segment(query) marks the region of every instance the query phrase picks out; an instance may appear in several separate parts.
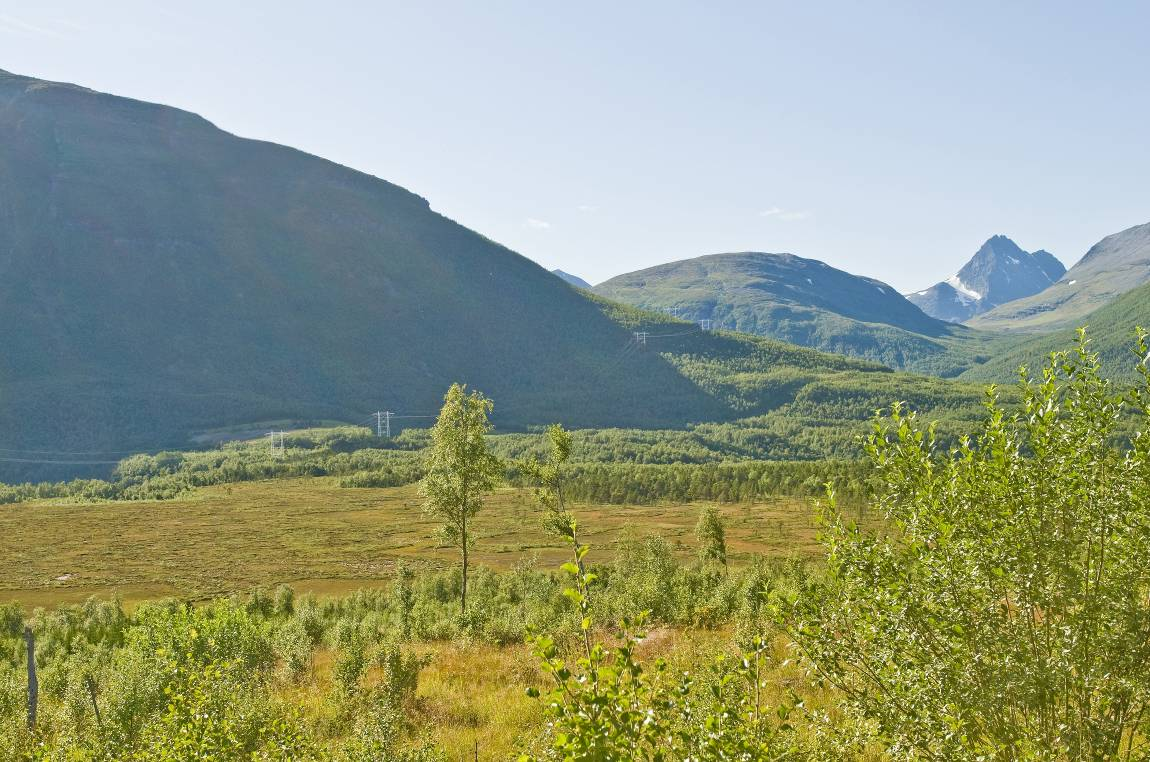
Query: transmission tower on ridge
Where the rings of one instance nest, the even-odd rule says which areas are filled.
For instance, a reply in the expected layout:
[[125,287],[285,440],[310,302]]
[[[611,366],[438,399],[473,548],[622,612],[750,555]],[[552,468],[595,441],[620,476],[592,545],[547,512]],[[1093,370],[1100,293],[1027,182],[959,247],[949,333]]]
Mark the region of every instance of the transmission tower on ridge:
[[643,331],[633,333],[634,338],[637,343],[642,346],[646,345],[649,332]]

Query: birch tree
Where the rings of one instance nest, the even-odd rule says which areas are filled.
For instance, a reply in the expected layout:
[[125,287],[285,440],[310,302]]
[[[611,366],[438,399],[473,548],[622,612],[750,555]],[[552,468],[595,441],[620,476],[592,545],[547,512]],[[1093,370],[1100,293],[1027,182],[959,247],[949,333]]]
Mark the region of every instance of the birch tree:
[[436,423],[431,431],[431,444],[427,472],[420,486],[426,512],[442,522],[441,534],[447,542],[460,549],[462,566],[461,611],[466,614],[469,553],[474,541],[470,522],[482,508],[484,499],[496,486],[504,469],[499,459],[489,451],[485,437],[493,428],[489,420],[494,403],[478,391],[468,392],[465,386],[455,383],[448,391]]

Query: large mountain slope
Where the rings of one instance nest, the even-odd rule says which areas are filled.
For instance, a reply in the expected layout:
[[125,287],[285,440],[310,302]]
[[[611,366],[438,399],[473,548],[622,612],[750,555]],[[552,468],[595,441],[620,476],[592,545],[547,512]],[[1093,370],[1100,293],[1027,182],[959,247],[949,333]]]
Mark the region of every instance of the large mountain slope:
[[721,416],[724,407],[654,352],[635,356],[627,374],[619,374],[616,360],[632,336],[585,297],[534,263],[434,212],[423,198],[382,180],[286,147],[238,138],[189,112],[0,72],[0,447],[14,458],[93,460],[110,451],[185,442],[191,432],[210,427],[283,418],[357,420],[378,409],[425,414],[436,409],[447,384],[465,380],[497,400],[496,419],[503,428],[562,419],[574,425],[674,425]]
[[[1150,282],[1135,288],[1078,320],[1079,325],[1086,326],[1091,350],[1100,353],[1105,373],[1126,381],[1137,380],[1134,330],[1139,326],[1150,330]],[[964,373],[960,378],[983,382],[1008,383],[1017,379],[1018,368],[1023,365],[1034,371],[1039,370],[1052,352],[1071,349],[1077,331],[1076,327],[1028,337],[996,354],[991,360]]]
[[1010,239],[1001,235],[996,235],[986,241],[969,261],[953,276],[925,290],[907,294],[907,298],[930,316],[952,322],[962,322],[1004,303],[1038,293],[1048,287],[1064,274],[1066,267],[1047,251],[1026,252]]
[[1075,326],[1083,321],[1087,315],[1124,293],[1150,280],[1150,222],[1110,235],[1093,246],[1084,257],[1051,286],[1035,295],[1005,304],[973,319],[969,324],[981,328],[996,330],[1044,331]]
[[[879,281],[846,273],[822,262],[787,254],[747,252],[710,255],[666,264],[615,277],[594,287],[594,293],[645,308],[663,310],[693,321],[710,320],[714,325],[766,336],[814,348],[874,360],[896,368],[929,370],[946,374],[963,363],[951,359],[953,343],[965,341],[975,333],[928,316],[891,287]],[[931,363],[945,356],[944,367],[930,367]]]

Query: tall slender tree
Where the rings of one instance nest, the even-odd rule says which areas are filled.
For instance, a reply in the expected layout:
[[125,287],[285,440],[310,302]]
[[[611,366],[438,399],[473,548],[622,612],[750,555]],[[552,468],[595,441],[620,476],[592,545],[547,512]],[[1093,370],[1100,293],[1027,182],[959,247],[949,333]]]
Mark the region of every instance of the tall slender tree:
[[489,451],[485,435],[493,429],[489,419],[494,403],[478,391],[467,392],[466,386],[456,383],[448,391],[436,423],[431,431],[431,445],[427,472],[421,484],[421,492],[425,499],[425,510],[442,522],[441,534],[450,543],[460,549],[462,566],[461,611],[466,614],[469,552],[474,542],[469,523],[483,506],[484,497],[496,487],[503,473],[502,462]]
[[554,424],[548,427],[546,434],[549,450],[546,460],[541,460],[533,456],[520,463],[521,470],[536,481],[535,495],[538,501],[545,511],[544,526],[548,530],[564,536],[573,536],[574,519],[567,509],[564,487],[564,467],[570,456],[572,447],[571,436],[560,424]]
[[566,498],[564,493],[565,465],[570,457],[572,446],[571,435],[559,424],[553,424],[547,428],[547,438],[550,448],[546,461],[533,456],[520,464],[522,471],[536,480],[535,496],[545,512],[543,523],[546,529],[570,540],[575,564],[565,564],[564,569],[577,576],[578,586],[572,593],[581,611],[583,639],[587,658],[591,658],[590,625],[590,601],[587,594],[591,583],[595,578],[595,574],[588,574],[583,559],[589,548],[580,544],[577,535],[577,521],[567,508]]
[[726,555],[725,532],[721,516],[715,506],[706,506],[702,511],[695,528],[700,562],[705,566],[712,565],[722,567],[726,566],[727,560]]

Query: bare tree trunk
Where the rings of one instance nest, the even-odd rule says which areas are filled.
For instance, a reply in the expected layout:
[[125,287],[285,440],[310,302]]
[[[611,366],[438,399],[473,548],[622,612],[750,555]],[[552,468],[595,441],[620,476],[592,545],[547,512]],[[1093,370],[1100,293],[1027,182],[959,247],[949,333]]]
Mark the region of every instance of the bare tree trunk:
[[461,610],[464,615],[466,614],[467,591],[468,575],[468,539],[466,518],[463,519],[462,526],[462,577],[461,600]]
[[35,641],[34,634],[30,626],[26,626],[24,632],[27,654],[28,700],[27,724],[30,731],[35,731],[38,699],[38,682],[35,658]]
[[87,675],[85,681],[98,729],[102,727],[102,720],[97,701],[96,685],[95,680],[91,675]]

